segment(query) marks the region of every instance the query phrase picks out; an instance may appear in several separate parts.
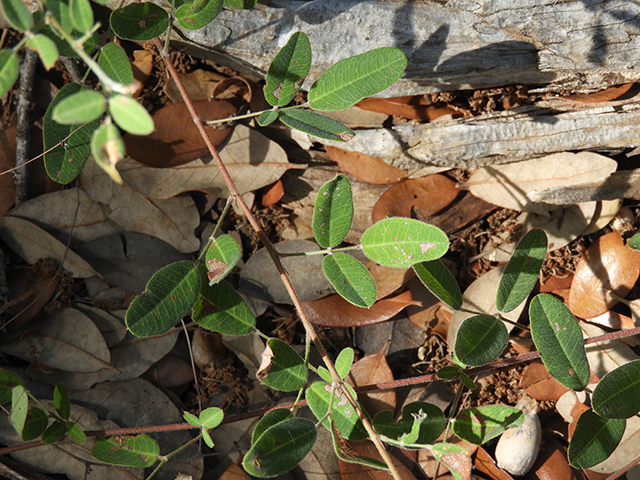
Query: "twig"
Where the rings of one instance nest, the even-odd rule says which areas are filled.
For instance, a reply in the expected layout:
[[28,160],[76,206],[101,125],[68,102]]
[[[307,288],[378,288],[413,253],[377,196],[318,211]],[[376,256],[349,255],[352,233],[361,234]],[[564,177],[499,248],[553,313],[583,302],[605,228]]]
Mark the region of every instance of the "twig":
[[82,84],[82,77],[73,58],[69,57],[60,57],[60,60],[66,69],[73,83]]
[[[18,121],[16,133],[16,167],[20,166],[28,161],[31,125],[29,118],[29,114],[31,110],[34,79],[36,64],[38,57],[37,53],[27,48],[20,70],[19,100],[17,109],[18,113]],[[17,169],[15,175],[16,198],[15,205],[19,205],[28,199],[28,173],[27,169]]]

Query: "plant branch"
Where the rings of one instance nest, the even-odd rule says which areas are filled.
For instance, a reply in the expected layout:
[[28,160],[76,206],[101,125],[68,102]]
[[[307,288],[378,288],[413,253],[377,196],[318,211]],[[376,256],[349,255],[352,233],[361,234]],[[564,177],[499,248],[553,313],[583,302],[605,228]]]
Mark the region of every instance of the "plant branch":
[[[35,71],[38,58],[38,54],[34,50],[27,49],[20,70],[20,76],[19,97],[17,110],[18,112],[18,122],[16,132],[16,166],[17,168],[25,164],[28,160],[28,153],[31,135],[31,123],[29,120],[32,104],[32,97]],[[15,205],[17,206],[28,200],[28,186],[29,182],[27,169],[18,169],[15,174],[15,186],[16,190]]]

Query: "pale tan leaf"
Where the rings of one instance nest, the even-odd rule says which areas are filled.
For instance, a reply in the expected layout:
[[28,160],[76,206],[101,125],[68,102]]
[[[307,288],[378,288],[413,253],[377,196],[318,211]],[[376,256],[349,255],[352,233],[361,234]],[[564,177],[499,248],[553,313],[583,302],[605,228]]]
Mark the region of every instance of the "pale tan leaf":
[[406,176],[406,171],[400,170],[386,163],[383,159],[367,155],[363,153],[350,151],[327,145],[325,148],[331,159],[337,163],[343,171],[367,183],[378,185],[382,185],[396,183]]
[[[187,73],[179,73],[178,75],[184,87],[192,101],[205,100],[211,98],[214,90],[218,83],[228,77],[218,73],[200,69]],[[169,78],[164,88],[164,92],[173,103],[183,102],[182,96],[177,88],[173,79]]]
[[88,263],[67,247],[44,230],[30,222],[16,217],[6,216],[0,219],[0,237],[6,244],[29,264],[33,264],[40,258],[51,258],[61,262],[64,258],[63,268],[77,278],[87,278],[98,274]]
[[497,165],[482,168],[476,171],[465,185],[475,195],[491,203],[507,208],[545,215],[555,208],[545,204],[532,202],[526,197],[529,193],[554,187],[561,187],[594,181],[606,177],[616,170],[617,162],[607,157],[590,152],[580,152],[576,154],[564,152],[539,158],[511,164]]
[[362,109],[357,106],[353,106],[345,110],[330,112],[323,112],[322,114],[338,121],[346,125],[350,128],[373,129],[383,128],[384,122],[388,119],[388,115],[380,113],[369,111]]
[[589,225],[582,233],[583,236],[589,235],[598,231],[607,226],[617,215],[620,209],[622,202],[621,200],[617,199],[615,200],[605,200],[597,202],[597,206],[596,211]]
[[[218,167],[211,158],[207,156],[189,163],[168,169],[152,168],[126,158],[118,163],[118,169],[125,182],[138,192],[150,198],[165,199],[186,191],[202,191],[225,199],[229,193]],[[275,182],[287,169],[292,167],[289,163],[284,149],[258,132],[242,125],[238,125],[221,151],[220,155],[241,194],[253,191]]]
[[[379,384],[377,383],[389,382],[394,380],[393,374],[386,360],[385,353],[386,347],[382,351],[375,355],[369,355],[362,358],[353,365],[346,379],[348,383],[355,387]],[[396,405],[396,393],[392,390],[386,391],[360,394],[357,399],[363,405],[365,410],[373,417],[377,413],[384,410],[388,410],[395,411]]]

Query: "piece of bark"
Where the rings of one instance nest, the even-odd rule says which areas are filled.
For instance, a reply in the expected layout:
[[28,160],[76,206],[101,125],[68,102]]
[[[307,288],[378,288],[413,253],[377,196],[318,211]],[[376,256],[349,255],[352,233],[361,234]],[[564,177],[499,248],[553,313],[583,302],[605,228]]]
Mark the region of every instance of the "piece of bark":
[[189,31],[176,27],[175,38],[181,37],[181,47],[191,47],[188,51],[247,73],[263,76],[274,56],[293,32],[302,31],[308,35],[313,51],[313,64],[304,88],[308,88],[321,73],[341,59],[380,47],[398,47],[406,52],[409,63],[403,78],[384,92],[382,96],[414,95],[427,92],[485,88],[510,84],[552,84],[558,88],[585,91],[640,80],[640,69],[636,67],[640,38],[640,3],[621,0],[598,0],[559,2],[555,0],[451,0],[447,2],[332,0],[318,0],[310,2],[280,0],[245,11],[224,9],[212,23],[202,29]]

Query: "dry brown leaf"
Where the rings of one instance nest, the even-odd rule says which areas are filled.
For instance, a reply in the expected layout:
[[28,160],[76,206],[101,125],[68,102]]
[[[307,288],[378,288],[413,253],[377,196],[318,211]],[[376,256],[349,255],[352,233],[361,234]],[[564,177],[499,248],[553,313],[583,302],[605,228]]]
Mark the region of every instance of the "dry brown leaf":
[[321,299],[302,303],[302,307],[310,322],[317,325],[328,327],[343,327],[347,328],[368,325],[383,322],[394,316],[408,306],[415,303],[409,290],[394,297],[386,298],[377,302],[369,309],[362,308],[355,306],[336,294],[325,297]]
[[[427,476],[430,478],[435,478],[437,470],[438,478],[442,475],[448,473],[447,468],[435,459],[428,449],[419,450],[418,458],[418,462]],[[466,452],[471,456],[474,454],[478,447],[477,445],[471,443],[453,436],[447,440],[447,443],[451,443],[459,446],[465,449]],[[471,460],[468,456],[468,466],[471,467]],[[442,436],[437,440],[442,442]],[[469,478],[468,474],[467,476],[461,478]]]
[[6,216],[0,219],[0,237],[8,246],[28,263],[33,264],[40,258],[50,258],[60,262],[64,260],[62,267],[76,278],[87,278],[98,274],[87,262],[44,230],[28,221],[15,217]]
[[[176,103],[162,108],[152,115],[155,126],[154,132],[147,136],[139,136],[127,134],[123,137],[128,155],[140,162],[153,168],[167,168],[185,164],[201,157],[209,152],[184,103]],[[229,117],[237,112],[236,108],[226,100],[209,100],[193,101],[197,113],[204,121],[222,119]],[[226,139],[230,132],[230,128],[221,128],[205,127],[214,145],[218,145]]]
[[[200,69],[187,73],[180,73],[178,75],[192,101],[200,101],[209,99],[213,97],[214,90],[219,83],[228,78],[218,73]],[[165,93],[173,103],[179,103],[184,101],[172,78],[169,78],[164,88]]]
[[396,183],[406,176],[407,172],[396,168],[386,163],[383,159],[376,157],[372,157],[363,153],[344,150],[333,146],[324,146],[327,152],[333,161],[345,172],[364,182],[376,185],[382,185]]
[[[375,355],[369,355],[362,358],[353,365],[346,379],[348,383],[355,387],[378,384],[378,383],[389,382],[394,380],[393,374],[385,358],[386,346],[381,352]],[[396,405],[396,395],[394,390],[387,391],[368,393],[358,395],[358,401],[362,403],[366,412],[368,412],[372,417],[379,412],[385,410],[395,411]]]
[[586,94],[579,94],[563,97],[563,99],[583,103],[593,103],[608,102],[614,100],[628,92],[635,83],[628,83],[620,86],[608,88],[598,92]]
[[445,176],[439,174],[435,174],[420,178],[406,180],[392,186],[384,192],[374,206],[372,213],[372,222],[374,223],[389,216],[404,217],[411,218],[414,212],[420,219],[434,215],[447,206],[455,199],[459,192],[454,181]]
[[475,454],[474,463],[475,468],[480,472],[486,475],[493,480],[513,480],[513,477],[507,472],[498,467],[494,459],[482,447],[478,447]]
[[369,111],[360,108],[356,106],[353,106],[344,110],[332,112],[323,112],[324,115],[340,122],[346,125],[350,128],[354,129],[358,128],[363,129],[378,129],[383,128],[384,122],[388,120],[388,115]]
[[[4,172],[15,167],[16,157],[16,136],[17,124],[0,131],[0,173]],[[16,194],[13,174],[0,175],[0,217],[4,216],[14,204]]]
[[249,477],[245,473],[243,469],[237,464],[233,463],[218,477],[218,480],[249,480]]
[[612,297],[611,292],[624,298],[635,284],[640,274],[640,253],[625,246],[620,233],[612,232],[597,239],[588,249],[578,263],[572,282],[569,300],[569,307],[573,314],[582,318],[590,318],[598,316],[610,309],[618,302]]
[[436,334],[446,341],[452,313],[444,308],[442,302],[430,292],[418,278],[413,278],[408,282],[408,286],[412,293],[413,299],[421,303],[421,307],[412,305],[406,308],[406,312],[412,322],[423,331]]
[[[373,468],[358,464],[345,462],[340,460],[340,473],[343,480],[390,480],[394,477],[387,471]],[[353,454],[369,457],[381,460],[380,455],[371,441],[367,440],[362,442],[347,442],[348,448],[353,451]],[[403,463],[392,455],[391,458],[400,476],[404,480],[417,480],[414,475]],[[401,454],[411,457],[412,453],[402,449]],[[406,460],[413,464],[414,459],[410,458]]]
[[178,387],[186,384],[192,382],[194,378],[191,363],[180,357],[170,353],[154,364],[145,374],[147,379],[151,378],[155,382],[162,387],[169,388]]
[[283,184],[280,179],[273,184],[267,187],[266,186],[262,195],[261,204],[266,207],[273,205],[279,201],[285,193]]
[[423,219],[428,223],[438,227],[448,233],[461,229],[480,218],[484,217],[498,208],[494,205],[472,195],[466,191],[461,191],[455,202],[443,212]]
[[541,361],[537,360],[530,363],[523,372],[519,383],[519,387],[525,390],[528,395],[535,400],[544,401],[556,401],[565,393],[569,390],[551,376]]
[[384,98],[367,98],[359,102],[357,106],[365,110],[403,117],[416,120],[431,121],[436,119],[444,115],[459,115],[459,112],[449,106],[436,107],[432,105],[427,100],[424,95],[416,95],[414,96],[408,96]]
[[134,78],[139,84],[138,89],[134,92],[133,97],[136,98],[141,94],[148,79],[151,74],[153,67],[153,62],[154,60],[152,52],[147,50],[137,50],[132,53],[134,59],[131,63]]
[[386,297],[397,290],[415,276],[412,268],[392,268],[379,265],[372,261],[370,261],[365,264],[376,284],[377,290],[377,300]]
[[[165,199],[186,191],[202,191],[221,198],[228,198],[229,192],[216,163],[209,156],[169,169],[150,168],[126,158],[119,162],[118,169],[125,182],[135,190],[149,198]],[[239,124],[235,129],[229,140],[221,150],[220,155],[240,193],[245,194],[277,181],[287,169],[292,167],[283,148],[254,130]]]
[[567,447],[554,437],[544,442],[544,446],[531,470],[521,479],[526,480],[584,480],[584,476],[581,471],[572,469],[568,463],[567,456]]
[[554,187],[562,187],[595,181],[606,177],[615,171],[617,167],[617,162],[607,157],[590,152],[584,152],[574,153],[564,152],[543,157],[515,163],[485,167],[474,172],[464,186],[468,187],[472,194],[479,197],[488,202],[507,208],[539,214],[548,216],[550,211],[558,207],[540,203],[533,202],[527,197],[529,193]]
[[15,330],[36,316],[47,303],[56,290],[60,280],[60,275],[54,278],[48,277],[39,279],[34,277],[33,271],[28,267],[18,267],[18,269],[11,271],[8,281],[11,300],[18,302],[12,307],[17,316],[10,323],[6,324],[7,329],[11,331]]

